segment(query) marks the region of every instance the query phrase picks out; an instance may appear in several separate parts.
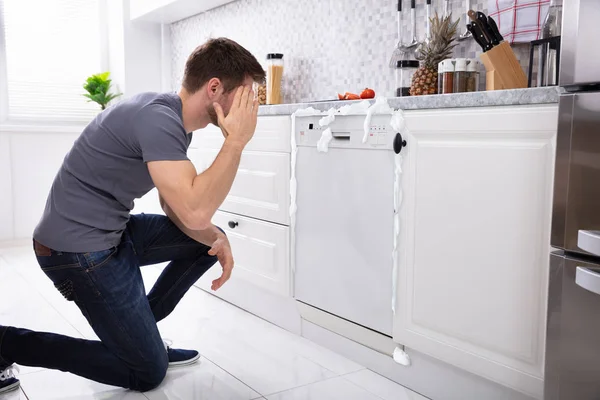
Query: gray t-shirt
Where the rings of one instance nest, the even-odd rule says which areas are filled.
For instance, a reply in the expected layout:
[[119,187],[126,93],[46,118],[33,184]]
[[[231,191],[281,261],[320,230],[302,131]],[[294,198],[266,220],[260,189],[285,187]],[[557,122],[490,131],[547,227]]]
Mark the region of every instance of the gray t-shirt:
[[34,237],[38,242],[57,251],[76,252],[89,252],[105,250],[118,245],[127,223],[136,198],[140,198],[154,187],[146,162],[162,160],[187,160],[187,151],[193,134],[186,134],[182,120],[182,101],[176,93],[143,93],[118,103],[101,113],[86,127],[65,158],[52,186],[42,218],[35,230]]

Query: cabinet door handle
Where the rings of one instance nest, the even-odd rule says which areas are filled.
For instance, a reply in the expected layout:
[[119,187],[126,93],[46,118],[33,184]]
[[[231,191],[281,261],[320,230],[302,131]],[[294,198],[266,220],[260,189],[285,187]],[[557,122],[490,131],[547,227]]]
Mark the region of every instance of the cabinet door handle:
[[394,151],[397,155],[398,154],[401,152],[402,148],[406,146],[407,144],[406,140],[403,139],[401,134],[399,133],[397,133],[394,140],[393,145]]
[[600,274],[593,271],[587,268],[581,267],[576,267],[576,276],[575,280],[576,284],[585,289],[593,293],[600,295]]
[[236,228],[239,224],[237,221],[229,221],[228,224],[228,226],[232,229]]
[[578,235],[578,240],[577,244],[579,248],[592,254],[600,257],[600,231],[579,230]]

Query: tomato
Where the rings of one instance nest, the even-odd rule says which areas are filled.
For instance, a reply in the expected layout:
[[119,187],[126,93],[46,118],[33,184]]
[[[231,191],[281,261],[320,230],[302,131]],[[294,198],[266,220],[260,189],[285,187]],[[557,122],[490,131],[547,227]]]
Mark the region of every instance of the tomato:
[[343,100],[345,99],[345,95],[339,94],[338,92],[338,98],[339,100]]
[[356,94],[351,93],[347,93],[345,99],[348,100],[359,100],[360,98],[360,96]]
[[367,88],[366,88],[361,92],[360,97],[360,98],[365,99],[371,99],[375,97],[375,93],[373,89]]

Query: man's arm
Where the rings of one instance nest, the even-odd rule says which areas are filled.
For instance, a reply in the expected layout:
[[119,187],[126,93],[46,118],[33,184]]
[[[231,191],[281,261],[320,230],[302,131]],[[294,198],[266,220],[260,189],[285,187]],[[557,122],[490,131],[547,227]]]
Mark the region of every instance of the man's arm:
[[221,150],[212,165],[205,171],[198,175],[193,165],[189,160],[173,161],[154,161],[148,162],[148,168],[153,181],[159,192],[183,226],[193,231],[200,231],[207,230],[211,225],[211,220],[215,212],[225,199],[230,190],[239,166],[242,150],[253,135],[256,127],[258,104],[253,98],[251,88],[238,88],[229,114],[225,117],[220,106],[215,103],[215,110],[218,116],[219,126],[223,131],[226,139]]
[[169,219],[183,232],[189,237],[200,243],[204,244],[209,247],[213,247],[212,246],[219,236],[224,234],[220,230],[213,225],[204,230],[192,230],[185,226],[164,200],[159,193],[159,198],[160,204],[163,210]]
[[201,243],[211,247],[208,254],[217,257],[222,267],[223,271],[220,277],[212,281],[211,289],[216,291],[221,287],[230,279],[234,265],[234,262],[229,242],[225,234],[213,225],[207,229],[199,231],[195,231],[188,228],[181,222],[177,216],[159,194],[159,199],[161,206],[166,214],[176,226],[189,237]]

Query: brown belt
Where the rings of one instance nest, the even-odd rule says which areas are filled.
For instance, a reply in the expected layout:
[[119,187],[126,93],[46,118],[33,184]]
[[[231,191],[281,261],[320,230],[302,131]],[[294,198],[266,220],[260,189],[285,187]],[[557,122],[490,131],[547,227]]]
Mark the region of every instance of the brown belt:
[[52,249],[51,249],[44,245],[40,243],[34,239],[34,249],[36,256],[51,256],[52,254]]

